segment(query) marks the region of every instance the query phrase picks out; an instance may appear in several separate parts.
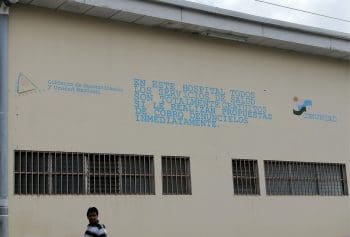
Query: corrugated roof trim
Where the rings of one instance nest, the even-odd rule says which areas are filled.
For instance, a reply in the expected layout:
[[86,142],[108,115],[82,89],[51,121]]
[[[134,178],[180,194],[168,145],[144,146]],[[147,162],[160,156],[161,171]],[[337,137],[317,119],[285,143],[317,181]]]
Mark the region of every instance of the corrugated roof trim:
[[350,60],[350,35],[345,33],[331,31],[284,22],[217,8],[190,2],[177,0],[164,0],[152,1],[130,0],[19,0],[23,4],[29,4],[59,10],[132,23],[183,31],[197,33],[205,36],[249,43],[259,45],[331,57]]

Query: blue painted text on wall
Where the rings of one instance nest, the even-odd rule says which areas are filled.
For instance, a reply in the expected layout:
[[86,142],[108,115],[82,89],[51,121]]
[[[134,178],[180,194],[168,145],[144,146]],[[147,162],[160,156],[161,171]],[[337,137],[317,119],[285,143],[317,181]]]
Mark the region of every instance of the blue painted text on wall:
[[136,120],[140,122],[145,122],[165,124],[183,125],[213,127],[218,127],[222,123],[232,123],[247,124],[251,120],[271,120],[272,116],[268,111],[266,106],[256,104],[256,95],[254,91],[246,91],[234,89],[225,90],[220,88],[207,87],[198,85],[184,84],[178,89],[175,83],[160,81],[154,81],[150,82],[145,80],[134,79],[134,103],[136,116]]
[[83,94],[100,95],[107,92],[114,93],[119,92],[123,92],[123,89],[114,87],[110,85],[106,84],[92,84],[75,82],[75,83],[71,82],[55,80],[49,80],[48,83],[48,90],[54,90],[57,92],[61,92],[76,93]]

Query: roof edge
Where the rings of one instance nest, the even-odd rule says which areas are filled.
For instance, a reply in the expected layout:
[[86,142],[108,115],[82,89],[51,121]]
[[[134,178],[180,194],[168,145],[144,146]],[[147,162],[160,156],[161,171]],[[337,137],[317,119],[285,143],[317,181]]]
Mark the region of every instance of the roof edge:
[[[308,32],[320,35],[325,36],[341,39],[348,40],[350,41],[350,33],[348,33],[309,26],[280,20],[253,15],[232,10],[225,9],[211,6],[194,2],[187,1],[181,0],[157,0],[157,2],[164,4],[169,5],[200,11],[212,14],[235,18],[251,22],[267,24],[276,27],[284,28],[304,32]],[[156,2],[153,0],[143,0],[150,2]]]

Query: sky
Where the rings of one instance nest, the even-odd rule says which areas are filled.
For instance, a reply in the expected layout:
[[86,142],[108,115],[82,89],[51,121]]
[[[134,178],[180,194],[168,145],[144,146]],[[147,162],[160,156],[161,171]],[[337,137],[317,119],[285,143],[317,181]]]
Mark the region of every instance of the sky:
[[[350,0],[191,0],[189,1],[200,3],[217,7],[250,14],[265,17],[311,26],[350,34]],[[302,11],[312,12],[313,14],[307,13]],[[297,10],[293,10],[289,8],[299,9]]]

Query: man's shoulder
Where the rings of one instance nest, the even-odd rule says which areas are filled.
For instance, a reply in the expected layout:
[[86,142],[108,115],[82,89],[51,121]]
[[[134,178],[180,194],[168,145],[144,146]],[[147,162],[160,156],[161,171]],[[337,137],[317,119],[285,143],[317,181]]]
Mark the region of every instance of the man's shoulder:
[[104,224],[96,223],[94,224],[88,224],[88,226],[86,227],[91,228],[98,228],[99,229],[106,228]]
[[103,224],[99,224],[101,229],[106,229],[106,226]]

